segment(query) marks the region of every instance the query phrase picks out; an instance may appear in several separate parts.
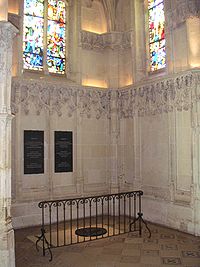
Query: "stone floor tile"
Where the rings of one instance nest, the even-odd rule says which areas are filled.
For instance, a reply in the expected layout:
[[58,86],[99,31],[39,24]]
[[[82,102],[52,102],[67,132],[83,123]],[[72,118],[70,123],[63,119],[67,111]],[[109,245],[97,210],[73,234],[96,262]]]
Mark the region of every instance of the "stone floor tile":
[[122,256],[120,260],[120,262],[125,263],[139,263],[140,261],[140,257],[138,256]]
[[103,256],[104,254],[115,255],[120,255],[122,251],[122,248],[114,248],[110,247],[112,248],[108,247],[104,247],[102,251]]
[[124,250],[123,248],[122,255],[123,256],[140,256],[141,252],[139,249],[134,249],[130,248],[132,249],[126,248]]
[[98,263],[94,266],[97,267],[115,267],[115,262],[96,262]]
[[181,252],[176,250],[161,250],[160,252],[160,256],[163,257],[181,257]]
[[126,237],[125,243],[135,243],[139,244],[143,243],[143,238],[134,237],[136,238],[132,237],[128,237],[127,239]]
[[119,263],[121,256],[122,255],[105,254],[101,254],[97,256],[96,259],[97,262],[103,262],[101,261],[106,262],[116,262],[118,261]]
[[158,257],[159,255],[159,250],[142,250],[141,256]]
[[142,238],[138,237],[138,233],[136,232],[119,236],[92,241],[56,249],[52,249],[53,257],[53,261],[49,263],[49,254],[47,253],[46,257],[43,257],[41,247],[39,248],[39,252],[36,251],[34,242],[27,238],[30,235],[34,236],[39,234],[39,228],[33,227],[35,228],[24,229],[15,231],[16,241],[16,267],[131,267],[168,267],[173,266],[180,267],[200,267],[200,238],[156,225],[150,225],[152,232],[152,238],[148,239],[148,233],[144,229]]
[[169,266],[167,265],[172,266],[170,265],[180,266],[182,265],[181,258],[177,257],[162,257],[161,260],[163,265]]
[[159,265],[161,262],[160,258],[158,255],[157,257],[153,256],[141,256],[141,263],[144,264]]
[[119,262],[115,264],[115,267],[141,267],[141,264],[139,263],[134,263],[136,264],[130,263],[125,263]]

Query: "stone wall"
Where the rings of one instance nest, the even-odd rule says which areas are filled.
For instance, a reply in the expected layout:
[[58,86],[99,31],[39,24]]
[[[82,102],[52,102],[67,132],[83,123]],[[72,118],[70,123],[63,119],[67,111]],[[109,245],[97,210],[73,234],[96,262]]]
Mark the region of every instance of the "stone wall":
[[[13,180],[15,189],[13,193],[13,215],[16,228],[26,226],[38,222],[37,202],[42,199],[70,197],[140,189],[144,190],[143,207],[145,216],[147,220],[165,225],[194,234],[199,234],[199,212],[197,208],[199,204],[198,149],[199,116],[198,112],[199,104],[200,75],[199,71],[191,71],[155,80],[136,87],[130,87],[120,90],[110,90],[78,88],[61,84],[43,83],[36,81],[13,79],[13,110],[16,114],[14,132],[15,147]],[[45,175],[23,175],[23,133],[25,129],[45,130]],[[55,174],[53,168],[54,156],[53,147],[53,134],[54,130],[72,130],[74,135],[74,164],[75,168],[73,173]]]
[[[37,202],[41,199],[84,195],[124,190],[143,189],[145,193],[144,200],[145,217],[149,220],[194,233],[199,234],[199,191],[198,158],[199,112],[198,101],[200,55],[199,34],[199,0],[165,0],[167,68],[154,73],[149,73],[147,1],[113,0],[67,0],[69,13],[68,18],[69,22],[67,56],[67,73],[65,77],[52,76],[48,74],[23,71],[22,64],[22,9],[18,1],[9,1],[9,8],[11,21],[20,28],[20,32],[14,44],[13,76],[18,76],[13,79],[12,112],[17,115],[13,121],[13,163],[12,174],[13,213],[15,228],[38,223]],[[45,130],[45,174],[36,176],[23,174],[23,132],[27,129]],[[74,135],[74,172],[56,175],[53,170],[53,134],[55,130],[72,130]]]
[[[42,199],[48,199],[65,198],[73,196],[82,196],[90,194],[96,194],[100,192],[108,193],[109,189],[109,179],[110,165],[108,160],[110,151],[109,150],[110,137],[109,132],[109,122],[110,112],[109,97],[110,91],[106,91],[80,88],[59,83],[42,82],[37,80],[33,81],[29,80],[19,80],[15,79],[13,82],[13,111],[16,115],[13,121],[13,185],[13,214],[15,227],[25,226],[34,224],[38,222],[38,213],[35,217],[34,213],[40,212],[37,208],[37,202]],[[24,175],[24,130],[44,130],[44,174],[32,175]],[[54,173],[54,131],[73,131],[73,172],[65,173]]]
[[[132,178],[133,188],[138,190],[138,185],[144,192],[143,206],[145,217],[147,220],[166,225],[170,227],[195,234],[199,234],[199,212],[198,208],[199,202],[199,179],[198,170],[199,166],[198,153],[198,127],[199,83],[199,72],[188,72],[155,81],[151,83],[147,83],[136,88],[120,91],[119,99],[121,123],[122,132],[129,133],[129,138],[126,137],[121,150],[123,150],[124,174],[124,183],[131,180],[128,171],[133,172]],[[128,147],[128,154],[126,151]]]

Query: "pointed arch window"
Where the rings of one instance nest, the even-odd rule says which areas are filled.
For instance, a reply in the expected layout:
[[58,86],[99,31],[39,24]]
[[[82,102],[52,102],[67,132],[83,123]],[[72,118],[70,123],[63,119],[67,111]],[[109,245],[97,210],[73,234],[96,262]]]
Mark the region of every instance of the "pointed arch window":
[[66,49],[66,4],[64,0],[24,0],[23,42],[23,65],[24,69],[32,70],[36,70],[40,71],[47,68],[49,73],[53,73],[64,74],[66,66],[66,57],[65,53]]
[[165,36],[165,24],[164,5],[164,1],[162,0],[148,0],[148,7],[149,29],[149,41],[150,63],[150,71],[154,71],[165,68],[166,66],[166,57]]

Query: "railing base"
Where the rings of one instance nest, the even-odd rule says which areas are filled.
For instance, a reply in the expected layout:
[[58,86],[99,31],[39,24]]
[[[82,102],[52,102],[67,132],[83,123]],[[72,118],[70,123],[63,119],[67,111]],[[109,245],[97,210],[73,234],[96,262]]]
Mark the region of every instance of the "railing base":
[[149,233],[149,239],[151,236],[151,232],[147,224],[143,218],[142,215],[143,217],[143,213],[139,213],[141,212],[137,213],[138,215],[137,219],[136,217],[135,219],[131,224],[130,222],[129,229],[131,233],[132,231],[132,225],[134,225],[138,220],[139,222],[139,228],[138,232],[139,230],[139,234],[141,237],[141,223],[143,223],[148,231]]
[[[36,242],[36,250],[39,251],[38,244],[41,240],[43,244],[43,256],[45,256],[45,251],[48,250],[50,255],[50,257],[49,261],[51,262],[53,258],[53,256],[51,250],[51,246],[47,239],[46,238],[45,233],[46,233],[45,229],[41,228],[41,235],[39,236],[35,236],[39,239]],[[47,247],[46,249],[45,247],[45,243]]]

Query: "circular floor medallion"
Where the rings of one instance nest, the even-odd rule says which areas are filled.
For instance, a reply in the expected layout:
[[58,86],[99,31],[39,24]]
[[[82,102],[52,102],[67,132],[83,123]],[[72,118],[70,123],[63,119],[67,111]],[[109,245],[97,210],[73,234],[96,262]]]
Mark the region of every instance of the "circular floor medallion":
[[107,233],[107,230],[104,228],[89,227],[87,228],[80,228],[75,231],[75,234],[79,236],[88,237],[95,236],[99,236],[103,235]]

